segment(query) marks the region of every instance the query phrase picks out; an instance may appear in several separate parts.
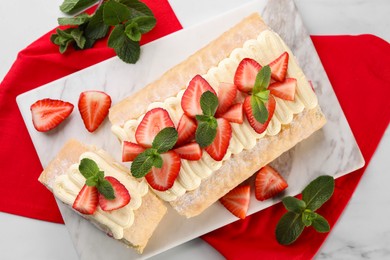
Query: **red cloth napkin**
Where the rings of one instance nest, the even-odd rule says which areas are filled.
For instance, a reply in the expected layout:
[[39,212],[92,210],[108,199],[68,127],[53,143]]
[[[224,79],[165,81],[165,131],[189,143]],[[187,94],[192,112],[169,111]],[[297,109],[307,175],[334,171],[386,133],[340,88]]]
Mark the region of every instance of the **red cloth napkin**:
[[[15,97],[22,93],[111,57],[115,54],[106,47],[105,41],[99,42],[94,48],[80,52],[70,52],[64,55],[59,54],[57,47],[49,42],[50,32],[20,52],[18,58],[0,86],[0,157],[2,161],[0,171],[7,185],[0,185],[0,194],[12,194],[12,196],[0,196],[0,211],[16,214],[33,218],[62,223],[62,219],[51,193],[37,181],[42,168],[15,102]],[[313,37],[314,42],[357,139],[367,162],[373,153],[389,121],[389,105],[383,99],[389,95],[389,45],[374,36],[346,37]],[[260,257],[265,258],[309,258],[314,255],[326,236],[306,231],[294,246],[282,247],[277,244],[273,234],[277,219],[285,212],[281,205],[277,205],[249,217],[244,221],[236,222],[202,237],[228,258]],[[323,207],[321,212],[333,225],[347,203],[363,172],[361,170],[337,180],[336,192],[332,199]],[[159,21],[157,26],[143,41],[147,42],[180,29],[181,27],[168,3],[164,1],[143,0],[153,11]],[[370,106],[370,110],[363,111],[356,109],[362,99]],[[375,123],[377,128],[366,130]],[[311,247],[307,246],[306,241],[310,241]],[[374,88],[378,91],[368,91]]]
[[[92,49],[81,51],[70,51],[63,55],[59,53],[58,47],[50,42],[50,35],[55,31],[52,30],[21,51],[12,67],[0,85],[0,156],[1,160],[0,171],[3,182],[0,188],[0,211],[48,221],[62,223],[63,221],[52,194],[41,184],[37,180],[42,170],[42,167],[15,101],[17,95],[107,59],[115,55],[114,51],[107,47],[106,40],[99,41]],[[142,0],[153,12],[157,20],[157,25],[150,33],[143,35],[142,44],[152,41],[182,28],[167,0]]]
[[[337,179],[334,195],[318,212],[328,220],[331,226],[333,226],[346,206],[352,195],[390,121],[390,103],[388,99],[390,95],[390,44],[373,35],[363,35],[359,36],[313,36],[312,39],[356,139],[366,162],[366,167]],[[312,228],[306,229],[294,244],[289,246],[282,246],[277,243],[274,232],[277,222],[286,211],[281,203],[274,206],[212,232],[202,237],[228,259],[274,259],[311,259],[316,253],[328,235],[315,232]]]

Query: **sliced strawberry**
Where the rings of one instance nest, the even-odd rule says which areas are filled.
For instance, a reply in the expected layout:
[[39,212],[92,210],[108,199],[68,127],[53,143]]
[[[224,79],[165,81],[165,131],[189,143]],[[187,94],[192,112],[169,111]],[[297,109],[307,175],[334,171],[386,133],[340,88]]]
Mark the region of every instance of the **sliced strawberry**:
[[237,92],[237,88],[234,84],[228,83],[220,83],[217,96],[218,98],[218,107],[215,115],[218,117],[219,116],[225,113],[232,105],[236,97]]
[[239,64],[235,73],[234,79],[234,83],[240,91],[247,92],[248,92],[252,91],[256,78],[256,77],[258,73],[262,67],[259,63],[252,59],[248,58],[244,58]]
[[221,117],[229,121],[229,122],[241,124],[243,123],[244,116],[243,107],[243,103],[238,103],[234,105],[227,111]]
[[227,151],[230,141],[232,134],[232,129],[230,123],[226,119],[222,118],[218,118],[217,121],[218,125],[217,128],[217,132],[216,136],[214,140],[209,146],[205,147],[206,152],[215,160],[217,161],[221,161],[225,155]]
[[286,76],[288,66],[289,56],[288,52],[284,52],[277,58],[269,64],[269,65],[271,69],[271,77],[276,80],[281,82],[282,80],[283,82]]
[[128,141],[124,141],[123,143],[122,152],[122,162],[127,162],[132,161],[141,153],[145,150],[145,148],[138,144],[133,143]]
[[269,95],[269,99],[266,103],[265,105],[267,109],[268,113],[268,120],[263,124],[257,121],[253,114],[253,113],[250,100],[251,96],[246,97],[243,105],[244,111],[249,122],[252,127],[256,132],[260,134],[264,132],[273,116],[276,105],[275,98],[271,95]]
[[194,117],[197,115],[203,114],[202,110],[200,106],[200,98],[203,93],[207,91],[211,91],[212,93],[216,94],[214,90],[205,79],[201,76],[197,75],[190,81],[189,85],[185,91],[181,100],[181,105],[184,112],[190,117]]
[[102,123],[108,114],[109,109],[111,105],[111,100],[110,96],[105,93],[101,91],[85,91],[80,94],[78,103],[78,107],[83,121],[86,128],[89,132],[94,132]]
[[295,91],[297,84],[297,80],[293,78],[287,78],[282,82],[275,82],[269,85],[268,89],[269,89],[271,94],[282,99],[286,100],[293,101],[295,97]]
[[103,194],[99,194],[99,204],[103,211],[110,211],[121,208],[125,206],[130,202],[131,198],[131,197],[128,191],[124,185],[115,178],[111,176],[106,176],[105,179],[110,182],[113,188],[115,197],[114,199],[106,199]]
[[167,127],[174,127],[174,124],[171,119],[168,113],[165,109],[161,108],[155,108],[148,111],[143,118],[141,122],[137,128],[135,133],[135,137],[138,143],[143,146],[147,147],[151,147],[154,139],[157,134],[163,129]]
[[287,183],[279,173],[272,167],[268,165],[259,170],[256,176],[255,183],[255,195],[258,200],[262,201],[272,197],[279,193],[288,187]]
[[90,215],[94,213],[97,207],[98,203],[98,197],[99,197],[97,188],[94,186],[90,186],[84,185],[77,196],[72,206],[72,208],[73,208],[83,214]]
[[183,159],[195,161],[198,160],[202,157],[202,150],[197,142],[192,142],[179,147],[173,150]]
[[249,184],[244,186],[239,186],[235,188],[225,195],[219,200],[224,206],[227,209],[233,214],[237,217],[241,219],[245,219],[247,211],[249,206],[250,198],[250,188]]
[[46,99],[39,100],[32,104],[30,108],[32,115],[32,119],[35,129],[41,132],[45,132],[50,130],[56,127],[68,117],[71,113],[73,111],[74,105],[68,102],[46,98]]
[[179,156],[176,152],[172,151],[168,151],[168,152],[161,154],[163,160],[163,164],[161,168],[152,167],[152,170],[145,177],[151,187],[156,190],[163,191],[167,190],[172,187],[180,171],[181,165],[181,161]]
[[197,126],[196,121],[192,118],[189,117],[185,114],[184,113],[179,121],[177,129],[178,133],[178,139],[176,143],[176,147],[177,147],[190,141],[194,139]]

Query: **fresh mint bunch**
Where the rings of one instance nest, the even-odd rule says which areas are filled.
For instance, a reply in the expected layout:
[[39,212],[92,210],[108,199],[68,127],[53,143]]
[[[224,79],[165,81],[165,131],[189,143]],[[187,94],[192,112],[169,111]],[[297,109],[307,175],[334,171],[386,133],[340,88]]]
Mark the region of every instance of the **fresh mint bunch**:
[[103,195],[106,199],[115,199],[115,194],[112,186],[110,182],[105,179],[104,178],[104,172],[100,170],[98,166],[95,161],[92,160],[87,158],[83,158],[85,159],[82,159],[79,165],[79,170],[82,175],[86,178],[86,185],[89,186],[96,186],[98,190],[99,193]]
[[[143,3],[137,0],[101,0],[94,14],[90,15],[83,13],[77,16],[60,18],[58,20],[59,25],[65,25],[69,27],[65,29],[58,28],[55,34],[51,35],[51,41],[58,46],[61,53],[64,53],[70,45],[79,50],[90,48],[94,45],[96,41],[105,37],[110,32],[108,40],[108,46],[114,49],[119,58],[128,63],[134,63],[138,61],[140,54],[140,42],[142,34],[146,33],[153,29],[156,24],[156,20],[151,10]],[[61,11],[67,14],[74,14],[97,2],[97,0],[65,0],[60,7]]]
[[154,139],[152,143],[152,147],[147,149],[138,155],[134,160],[131,165],[131,171],[133,176],[137,178],[144,177],[153,167],[162,168],[163,164],[163,160],[160,154],[167,152],[173,148],[176,143],[178,138],[178,134],[177,130],[173,127],[166,127],[159,132]]
[[332,176],[324,175],[318,177],[309,184],[302,192],[302,200],[289,196],[282,199],[283,203],[288,212],[284,214],[278,223],[275,231],[277,240],[281,245],[288,245],[294,242],[300,235],[306,226],[307,227],[312,226],[317,231],[322,233],[330,231],[330,227],[328,221],[322,216],[315,212],[318,209],[331,197],[334,191],[334,179]]
[[196,115],[196,119],[198,123],[195,135],[196,142],[202,147],[206,147],[212,143],[216,137],[218,124],[216,119],[214,116],[219,105],[218,99],[216,95],[210,91],[205,91],[201,96],[200,100],[200,104],[203,114],[201,115]]

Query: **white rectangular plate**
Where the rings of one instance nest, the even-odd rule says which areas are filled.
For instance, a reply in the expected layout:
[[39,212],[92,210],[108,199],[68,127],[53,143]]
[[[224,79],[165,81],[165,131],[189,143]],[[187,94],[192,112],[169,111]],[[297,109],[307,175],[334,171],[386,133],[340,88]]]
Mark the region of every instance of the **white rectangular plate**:
[[[296,195],[315,177],[324,174],[340,177],[365,165],[363,158],[308,34],[292,1],[256,1],[195,27],[185,29],[143,46],[141,58],[136,65],[125,64],[117,58],[113,58],[23,94],[17,98],[18,105],[42,164],[44,168],[69,138],[75,138],[87,144],[93,144],[106,150],[120,161],[121,155],[120,144],[111,132],[108,120],[93,134],[86,131],[76,107],[70,118],[56,129],[48,133],[37,132],[32,125],[30,105],[37,100],[44,98],[52,98],[68,101],[76,105],[80,92],[91,89],[105,91],[111,96],[114,104],[157,78],[165,71],[186,58],[251,13],[259,12],[271,28],[280,34],[293,51],[308,78],[313,82],[322,108],[328,121],[325,127],[284,154],[273,163],[290,185],[283,195]],[[170,209],[151,239],[142,257],[149,257],[235,221],[235,217],[226,210],[218,203],[216,203],[199,216],[191,219],[185,219]],[[81,258],[96,259],[115,256],[115,259],[133,259],[141,256],[99,231],[71,210],[59,203],[60,208],[76,248]],[[262,202],[257,201],[252,193],[249,214],[259,211],[280,201],[281,196]]]

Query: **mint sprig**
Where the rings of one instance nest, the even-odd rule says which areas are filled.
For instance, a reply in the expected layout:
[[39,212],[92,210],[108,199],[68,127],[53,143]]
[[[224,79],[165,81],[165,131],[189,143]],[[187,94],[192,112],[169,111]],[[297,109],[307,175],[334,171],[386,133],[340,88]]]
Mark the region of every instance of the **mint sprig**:
[[264,67],[258,72],[251,95],[250,102],[254,117],[257,121],[261,123],[265,123],[268,119],[269,115],[268,111],[265,105],[269,98],[269,91],[267,88],[270,82],[271,76],[271,70],[268,65]]
[[86,178],[86,185],[89,186],[96,186],[99,193],[103,195],[106,199],[115,199],[114,189],[113,188],[110,182],[105,179],[104,178],[104,172],[100,170],[98,166],[95,161],[92,160],[87,158],[83,158],[80,162],[79,166],[79,170],[82,175]]
[[198,123],[197,128],[195,134],[195,139],[198,144],[203,148],[209,146],[214,140],[216,136],[218,124],[216,119],[214,116],[219,104],[218,99],[216,95],[210,91],[206,91],[201,95],[200,102],[200,106],[202,110],[203,114],[201,115],[196,115],[196,119]]
[[334,180],[333,176],[323,175],[318,177],[306,186],[302,193],[302,200],[289,196],[282,199],[283,203],[288,212],[284,214],[277,224],[275,232],[277,240],[281,245],[288,245],[294,242],[300,236],[306,226],[307,227],[312,226],[317,231],[322,233],[327,232],[330,230],[329,224],[325,218],[314,211],[318,209],[331,197],[334,191]]
[[131,165],[131,171],[133,176],[137,178],[143,177],[151,171],[152,167],[162,168],[163,164],[163,160],[160,154],[167,152],[173,148],[176,143],[178,138],[178,134],[177,130],[173,127],[166,127],[159,132],[154,139],[152,143],[152,147],[147,149],[138,155],[134,160]]
[[[67,25],[70,27],[63,29],[58,28],[55,34],[51,35],[51,40],[54,44],[58,45],[61,53],[64,53],[71,45],[77,50],[81,50],[91,48],[97,40],[106,37],[109,32],[108,46],[114,49],[118,57],[127,63],[133,63],[137,62],[140,56],[140,41],[143,34],[148,32],[154,28],[156,24],[156,20],[151,10],[143,3],[138,0],[100,0],[95,13],[91,15],[83,14],[73,17],[58,18],[59,25]],[[97,0],[65,0],[59,9],[67,14],[74,14],[99,1]],[[113,31],[108,30],[113,27]]]

